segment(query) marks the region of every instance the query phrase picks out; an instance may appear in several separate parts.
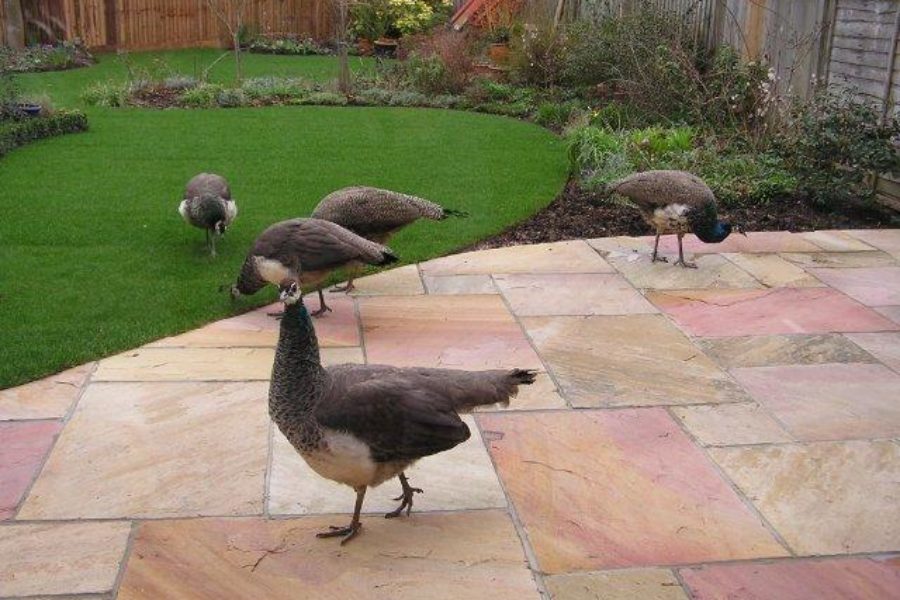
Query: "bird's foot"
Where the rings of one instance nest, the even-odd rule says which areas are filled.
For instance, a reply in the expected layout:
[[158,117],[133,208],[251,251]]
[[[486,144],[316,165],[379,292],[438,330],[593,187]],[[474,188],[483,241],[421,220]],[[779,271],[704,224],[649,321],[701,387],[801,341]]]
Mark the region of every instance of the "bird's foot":
[[655,254],[652,258],[651,262],[662,262],[667,263],[668,261],[667,257],[663,256],[657,256]]
[[282,312],[265,313],[268,314],[266,315],[273,318],[277,320],[281,320],[284,316],[284,311],[280,311]]
[[357,522],[344,527],[336,526],[330,526],[329,531],[317,533],[316,538],[342,537],[340,544],[344,545],[352,539],[357,536],[361,528],[361,523]]
[[688,262],[683,259],[680,259],[673,263],[673,267],[675,265],[680,265],[684,268],[697,269],[698,267],[696,263]]
[[322,315],[327,312],[332,312],[332,309],[326,305],[323,304],[320,308],[315,311],[314,311],[309,314],[313,317],[318,317]]
[[346,284],[341,286],[336,286],[329,290],[330,292],[335,293],[343,292],[348,294],[356,289],[354,284],[351,281]]
[[413,498],[415,493],[424,493],[423,489],[412,487],[407,487],[400,496],[393,499],[395,501],[402,501],[399,507],[393,511],[385,514],[385,518],[394,518],[400,516],[405,508],[407,516],[410,514],[413,504]]

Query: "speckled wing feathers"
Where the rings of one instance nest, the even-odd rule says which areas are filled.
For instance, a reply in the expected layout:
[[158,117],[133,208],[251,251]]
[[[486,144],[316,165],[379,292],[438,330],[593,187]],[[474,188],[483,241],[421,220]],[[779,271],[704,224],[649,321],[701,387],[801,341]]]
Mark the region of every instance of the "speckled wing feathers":
[[330,194],[323,199],[312,213],[312,217],[326,220],[340,225],[364,237],[374,237],[383,236],[414,222],[420,218],[439,220],[446,216],[444,209],[438,204],[414,196],[372,187],[357,186],[340,189]]
[[681,171],[649,171],[637,173],[610,184],[606,190],[625,196],[643,212],[649,212],[673,204],[679,204],[699,208],[711,203],[715,204],[714,194],[702,180],[692,174]]

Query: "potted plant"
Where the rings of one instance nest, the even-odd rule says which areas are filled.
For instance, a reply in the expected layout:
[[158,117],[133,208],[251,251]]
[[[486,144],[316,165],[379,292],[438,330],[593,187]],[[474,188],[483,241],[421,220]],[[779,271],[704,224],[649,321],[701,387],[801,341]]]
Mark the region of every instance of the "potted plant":
[[509,44],[510,38],[510,28],[507,26],[497,26],[488,32],[488,40],[490,44],[488,50],[488,54],[492,62],[499,65],[504,65],[508,62],[510,50]]
[[42,109],[42,105],[30,102],[19,102],[17,105],[17,110],[26,115],[31,117],[35,117],[40,116]]

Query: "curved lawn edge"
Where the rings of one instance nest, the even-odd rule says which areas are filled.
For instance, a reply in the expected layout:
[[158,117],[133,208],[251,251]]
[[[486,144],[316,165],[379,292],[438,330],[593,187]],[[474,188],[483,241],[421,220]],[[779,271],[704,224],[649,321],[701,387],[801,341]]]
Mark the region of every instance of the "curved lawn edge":
[[[400,233],[390,244],[406,264],[451,253],[498,233],[547,206],[563,188],[569,172],[562,141],[540,126],[510,118],[453,110],[302,106],[201,111],[91,110],[92,131],[23,148],[0,160],[0,177],[10,184],[0,192],[0,208],[11,217],[0,225],[4,263],[16,265],[0,291],[0,326],[10,334],[0,353],[0,390],[251,309],[273,300],[271,291],[233,304],[215,289],[233,279],[253,238],[267,225],[281,219],[307,215],[318,200],[333,189],[354,184],[376,185],[420,195],[471,214],[470,219],[419,223]],[[202,231],[187,228],[174,211],[186,180],[200,170],[218,171],[228,178],[241,210],[237,222],[219,246],[220,256],[214,262],[204,255]],[[51,178],[52,165],[66,165],[66,177]],[[47,282],[66,282],[53,288],[53,299],[47,299]],[[47,181],[40,190],[28,182]]]

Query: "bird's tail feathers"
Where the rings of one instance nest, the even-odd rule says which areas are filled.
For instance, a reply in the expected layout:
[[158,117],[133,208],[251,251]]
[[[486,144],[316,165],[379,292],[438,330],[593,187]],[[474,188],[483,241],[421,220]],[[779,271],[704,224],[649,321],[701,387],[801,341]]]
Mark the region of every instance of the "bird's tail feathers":
[[463,218],[467,218],[471,215],[466,211],[449,208],[443,207],[443,213],[441,219],[445,219],[449,217]]
[[376,264],[382,265],[386,265],[396,263],[399,259],[395,253],[388,247],[384,247],[382,254],[382,261]]

